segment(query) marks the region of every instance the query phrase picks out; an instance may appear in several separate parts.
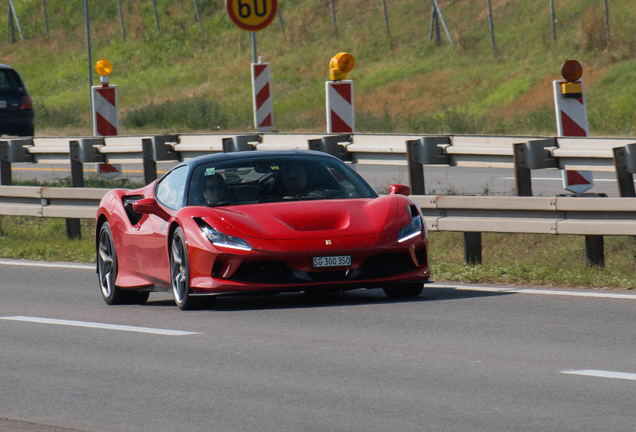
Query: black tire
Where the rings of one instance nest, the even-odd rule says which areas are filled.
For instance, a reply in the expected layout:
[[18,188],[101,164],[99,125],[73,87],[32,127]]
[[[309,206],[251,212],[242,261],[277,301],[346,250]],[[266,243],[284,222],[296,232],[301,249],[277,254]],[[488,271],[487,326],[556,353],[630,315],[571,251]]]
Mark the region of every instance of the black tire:
[[423,290],[423,283],[419,282],[415,282],[413,283],[409,283],[395,284],[389,285],[383,288],[384,292],[389,298],[396,299],[410,298],[419,296]]
[[127,298],[127,293],[116,286],[115,284],[118,272],[118,263],[112,234],[108,221],[101,226],[98,239],[97,262],[97,270],[101,294],[105,302],[110,305],[115,305],[125,303]]
[[125,291],[126,298],[125,303],[130,304],[144,304],[147,302],[150,293],[147,291]]
[[211,296],[198,297],[189,295],[192,293],[190,286],[190,270],[188,253],[184,234],[182,229],[178,226],[173,236],[170,249],[170,271],[171,283],[175,300],[175,304],[182,310],[204,309],[212,306],[215,301],[215,297]]

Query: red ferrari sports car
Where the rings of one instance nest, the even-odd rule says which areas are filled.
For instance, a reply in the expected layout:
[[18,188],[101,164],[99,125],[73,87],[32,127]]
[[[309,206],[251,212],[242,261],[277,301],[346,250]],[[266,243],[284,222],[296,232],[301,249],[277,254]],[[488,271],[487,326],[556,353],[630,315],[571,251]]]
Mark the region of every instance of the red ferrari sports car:
[[390,298],[418,296],[429,278],[427,230],[419,208],[408,196],[410,187],[402,185],[391,185],[389,195],[380,197],[357,173],[340,160],[325,153],[309,151],[249,151],[202,156],[179,164],[158,180],[138,190],[115,189],[108,192],[101,201],[96,220],[97,271],[103,299],[109,304],[146,302],[151,291],[172,291],[178,307],[183,310],[210,306],[218,294],[330,291],[341,291],[360,288],[382,288]]

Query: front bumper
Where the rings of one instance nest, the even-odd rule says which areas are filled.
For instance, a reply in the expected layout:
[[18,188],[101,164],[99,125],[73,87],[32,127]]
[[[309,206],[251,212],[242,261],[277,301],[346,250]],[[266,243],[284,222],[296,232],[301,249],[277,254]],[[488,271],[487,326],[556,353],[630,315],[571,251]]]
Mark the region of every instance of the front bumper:
[[[253,251],[216,251],[206,247],[200,248],[190,244],[189,249],[191,268],[191,289],[197,294],[253,291],[283,291],[332,290],[336,287],[342,290],[381,287],[389,283],[416,281],[426,282],[430,277],[428,261],[428,243],[423,235],[405,244],[389,241],[389,237],[395,237],[395,233],[330,239],[331,244],[327,245],[325,239],[312,239],[277,241],[259,241]],[[351,265],[345,267],[313,268],[313,258],[317,256],[335,256],[351,255]]]

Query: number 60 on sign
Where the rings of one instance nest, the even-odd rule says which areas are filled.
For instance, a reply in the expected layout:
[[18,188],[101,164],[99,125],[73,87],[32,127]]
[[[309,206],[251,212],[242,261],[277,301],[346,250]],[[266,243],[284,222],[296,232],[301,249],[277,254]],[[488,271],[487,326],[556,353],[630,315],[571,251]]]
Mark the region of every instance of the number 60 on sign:
[[226,0],[226,8],[228,15],[233,23],[238,27],[246,31],[253,32],[259,31],[267,27],[275,18],[278,8],[278,0]]

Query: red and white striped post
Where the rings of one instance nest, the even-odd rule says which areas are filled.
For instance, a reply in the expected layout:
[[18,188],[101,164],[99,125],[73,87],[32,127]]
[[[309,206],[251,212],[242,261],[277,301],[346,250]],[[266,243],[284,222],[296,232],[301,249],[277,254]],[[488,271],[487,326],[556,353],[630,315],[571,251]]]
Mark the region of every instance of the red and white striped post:
[[271,84],[270,63],[261,63],[259,57],[259,63],[252,63],[252,81],[254,114],[255,128],[264,132],[271,130],[274,126],[273,121],[273,112],[271,88]]
[[[553,87],[555,104],[557,127],[557,135],[565,137],[587,137],[589,133],[586,107],[585,100],[584,83],[582,78],[572,82],[565,80],[557,80],[553,81]],[[563,93],[563,85],[576,85],[581,92],[572,94],[575,96],[568,96],[568,93]]]
[[354,104],[353,81],[346,80],[347,74],[355,67],[355,60],[353,56],[347,53],[339,53],[330,60],[330,75],[331,81],[326,81],[326,107],[327,133],[351,133],[355,132],[355,117]]
[[112,71],[112,66],[109,61],[103,58],[96,64],[96,69],[101,77],[101,86],[92,86],[92,105],[94,133],[95,136],[114,136],[119,135],[119,123],[117,86],[110,86],[108,76]]
[[104,87],[96,86],[92,86],[93,97],[94,133],[95,136],[114,136],[119,135],[118,100],[116,86],[108,86]]
[[563,187],[570,192],[577,194],[582,194],[586,192],[594,186],[593,181],[593,173],[590,171],[562,170],[563,178]]
[[[582,77],[582,67],[577,61],[569,60],[563,64],[561,71],[564,79],[553,81],[553,88],[557,126],[557,135],[563,137],[589,137],[589,132],[585,99],[584,83]],[[564,189],[577,194],[582,194],[593,187],[593,174],[589,171],[562,170]]]
[[327,133],[351,133],[355,132],[355,120],[353,90],[353,81],[348,80],[334,82],[330,81],[326,82],[327,120]]

